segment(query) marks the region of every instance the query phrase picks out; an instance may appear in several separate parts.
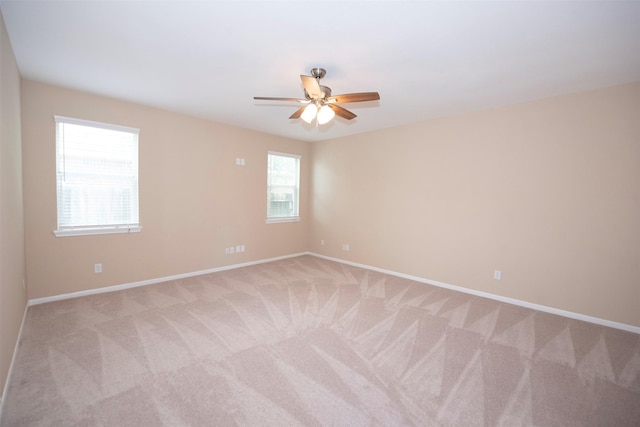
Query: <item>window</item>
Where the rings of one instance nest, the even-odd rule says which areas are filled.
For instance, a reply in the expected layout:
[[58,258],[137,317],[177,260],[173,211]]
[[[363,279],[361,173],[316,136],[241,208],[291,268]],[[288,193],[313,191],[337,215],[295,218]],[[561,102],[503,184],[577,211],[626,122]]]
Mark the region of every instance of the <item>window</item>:
[[63,117],[55,116],[56,129],[57,211],[57,225],[56,236],[133,232],[140,231],[138,197],[138,129]]
[[268,158],[267,201],[267,222],[274,222],[295,221],[299,221],[299,184],[300,156],[296,155],[273,152],[268,152]]

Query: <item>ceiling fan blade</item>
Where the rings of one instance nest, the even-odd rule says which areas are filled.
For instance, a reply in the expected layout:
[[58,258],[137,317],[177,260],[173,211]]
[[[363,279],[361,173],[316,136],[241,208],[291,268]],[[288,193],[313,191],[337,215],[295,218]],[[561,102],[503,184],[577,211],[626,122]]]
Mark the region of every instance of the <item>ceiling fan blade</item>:
[[323,97],[323,93],[318,82],[315,78],[310,76],[300,75],[301,80],[304,88],[309,97],[313,99],[319,99]]
[[344,108],[334,104],[325,104],[327,105],[334,111],[336,115],[345,119],[350,120],[356,117],[357,117],[357,115],[348,110],[344,109]]
[[295,119],[300,118],[300,117],[304,111],[306,107],[307,106],[304,106],[295,111],[289,118],[290,119]]
[[293,98],[273,97],[253,97],[254,100],[261,100],[282,101],[287,101],[296,102],[307,103],[310,101],[305,99]]
[[380,96],[378,92],[365,92],[361,93],[356,93],[336,95],[329,98],[328,99],[329,102],[343,103],[356,102],[370,101],[379,100]]

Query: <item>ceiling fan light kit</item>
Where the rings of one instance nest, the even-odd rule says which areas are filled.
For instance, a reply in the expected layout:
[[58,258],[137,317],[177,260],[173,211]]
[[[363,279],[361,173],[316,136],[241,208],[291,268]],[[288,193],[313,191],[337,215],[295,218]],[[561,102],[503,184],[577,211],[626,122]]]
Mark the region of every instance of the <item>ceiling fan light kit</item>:
[[306,108],[305,106],[300,118],[302,119],[307,123],[311,124],[314,118],[315,118],[320,126],[321,125],[325,124],[332,120],[336,113],[327,105],[319,106],[315,104],[309,104]]
[[316,118],[319,125],[322,125],[327,123],[333,119],[335,115],[334,111],[327,105],[324,105],[318,109],[318,112]]
[[309,104],[309,105],[305,107],[301,115],[300,116],[305,122],[310,124],[316,116],[317,114],[317,106],[314,104]]
[[350,121],[357,116],[354,113],[336,104],[343,103],[373,101],[381,99],[378,92],[367,92],[346,94],[331,96],[331,90],[329,87],[320,85],[319,82],[326,74],[326,70],[322,68],[313,68],[311,71],[311,76],[300,75],[305,95],[305,99],[292,98],[270,97],[254,97],[255,100],[285,101],[302,103],[307,105],[301,107],[288,118],[292,119],[296,119],[300,118],[307,123],[311,124],[315,118],[317,125],[323,125],[331,121],[336,115]]

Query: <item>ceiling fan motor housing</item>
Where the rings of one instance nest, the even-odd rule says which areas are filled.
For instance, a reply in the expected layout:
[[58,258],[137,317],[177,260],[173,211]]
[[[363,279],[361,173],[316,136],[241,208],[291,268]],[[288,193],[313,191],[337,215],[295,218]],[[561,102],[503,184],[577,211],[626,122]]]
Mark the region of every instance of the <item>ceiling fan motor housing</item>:
[[325,99],[331,96],[331,88],[328,88],[330,87],[320,85],[320,88],[323,94],[323,99]]

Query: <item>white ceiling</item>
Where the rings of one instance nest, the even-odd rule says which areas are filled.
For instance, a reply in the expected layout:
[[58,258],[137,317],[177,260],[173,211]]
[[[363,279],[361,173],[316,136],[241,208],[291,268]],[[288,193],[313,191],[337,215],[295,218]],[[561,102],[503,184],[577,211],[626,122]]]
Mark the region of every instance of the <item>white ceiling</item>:
[[[394,1],[116,1],[0,0],[0,5],[21,74],[25,78],[127,100],[281,136],[310,141],[326,139],[557,95],[640,80],[640,2],[566,1],[551,2],[499,1],[440,2]],[[378,90],[382,99],[377,102],[342,104],[359,116],[350,122],[339,118],[321,128],[288,118],[298,107],[296,103],[253,101],[252,96],[303,97],[299,74],[309,74],[311,67],[324,67],[328,72],[322,83],[332,88],[334,94]]]

